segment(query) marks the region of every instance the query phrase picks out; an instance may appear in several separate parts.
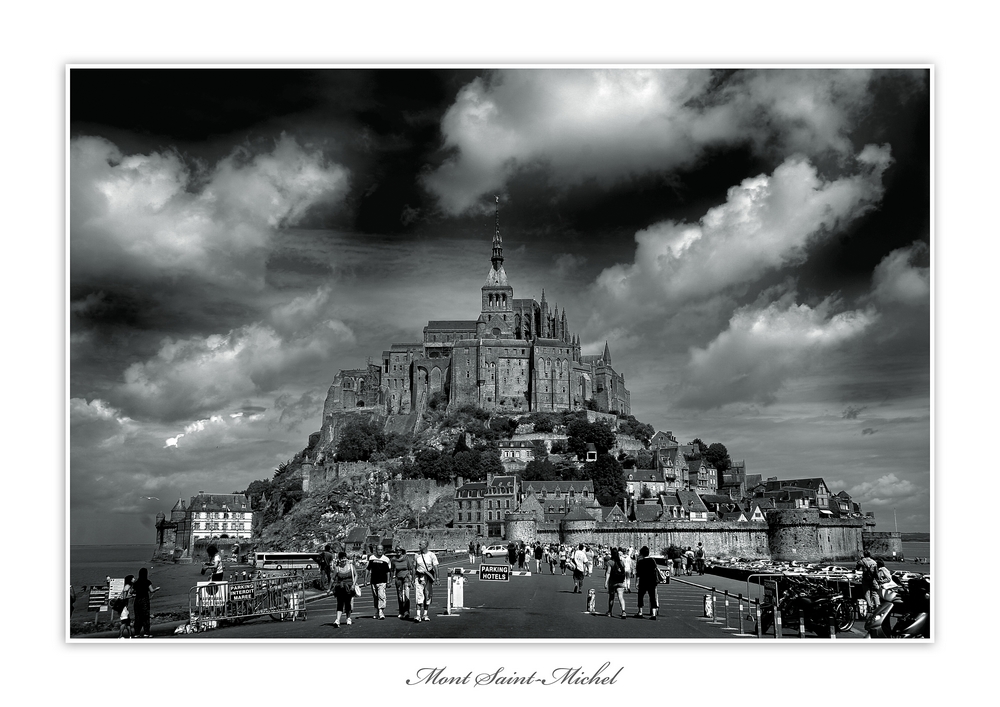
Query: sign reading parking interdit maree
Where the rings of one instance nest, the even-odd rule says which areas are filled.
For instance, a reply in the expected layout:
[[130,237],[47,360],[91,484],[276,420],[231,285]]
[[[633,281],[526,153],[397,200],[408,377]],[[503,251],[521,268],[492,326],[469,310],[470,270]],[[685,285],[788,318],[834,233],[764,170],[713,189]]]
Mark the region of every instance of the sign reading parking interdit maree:
[[510,577],[511,569],[509,565],[485,565],[480,565],[479,576],[480,580],[491,581],[509,581]]

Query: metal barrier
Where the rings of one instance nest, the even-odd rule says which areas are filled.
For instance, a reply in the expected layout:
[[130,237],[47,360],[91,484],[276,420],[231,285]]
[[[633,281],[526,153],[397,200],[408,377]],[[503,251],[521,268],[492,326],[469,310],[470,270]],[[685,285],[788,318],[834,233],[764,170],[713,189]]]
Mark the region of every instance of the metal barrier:
[[275,620],[306,620],[306,612],[304,575],[299,573],[261,575],[244,581],[201,582],[189,591],[189,622],[193,624],[224,620],[237,622],[256,617],[269,616]]
[[[749,591],[750,579],[757,578],[781,578],[786,575],[777,573],[752,575],[747,579],[748,586],[747,597],[740,593],[733,595],[727,590],[719,590],[713,587],[692,582],[672,576],[673,581],[710,592],[706,597],[706,616],[713,625],[725,622],[720,628],[727,631],[735,631],[734,636],[754,636],[758,638],[764,638],[761,619],[762,607],[772,605],[766,594],[759,598],[752,596]],[[780,601],[780,585],[774,581],[773,608],[774,616],[773,627],[775,640],[783,638],[782,618],[779,607]],[[730,599],[736,606],[736,626],[731,626]],[[799,616],[799,638],[805,638],[805,630],[803,617]],[[744,618],[753,622],[753,633],[744,632]],[[716,606],[722,602],[724,618],[720,617]],[[831,625],[831,639],[836,637],[835,627]]]

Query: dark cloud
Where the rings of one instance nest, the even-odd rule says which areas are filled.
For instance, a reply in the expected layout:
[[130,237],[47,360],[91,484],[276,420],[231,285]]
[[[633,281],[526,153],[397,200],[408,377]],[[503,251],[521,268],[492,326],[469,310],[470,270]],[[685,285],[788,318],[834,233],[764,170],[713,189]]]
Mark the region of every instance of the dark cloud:
[[873,428],[866,428],[862,430],[862,435],[871,435],[875,434],[878,430]]
[[843,419],[853,420],[858,418],[859,414],[868,408],[868,406],[852,406],[847,407],[844,411],[842,415]]

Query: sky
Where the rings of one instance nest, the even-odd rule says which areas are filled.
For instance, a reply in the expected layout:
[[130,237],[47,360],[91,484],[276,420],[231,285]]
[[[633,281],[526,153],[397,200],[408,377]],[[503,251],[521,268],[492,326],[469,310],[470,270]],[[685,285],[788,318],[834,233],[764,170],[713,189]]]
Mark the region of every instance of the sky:
[[563,310],[585,353],[601,353],[607,341],[637,418],[687,441],[720,442],[753,473],[782,478],[823,477],[834,493],[844,490],[877,516],[879,530],[928,531],[931,511],[930,73],[919,69],[680,69],[72,69],[68,95],[68,398],[70,531],[73,544],[153,543],[155,514],[200,491],[229,493],[269,476],[319,429],[324,396],[338,370],[361,367],[395,342],[419,341],[428,319],[475,319],[489,266],[497,196],[506,270],[516,297],[545,298]]

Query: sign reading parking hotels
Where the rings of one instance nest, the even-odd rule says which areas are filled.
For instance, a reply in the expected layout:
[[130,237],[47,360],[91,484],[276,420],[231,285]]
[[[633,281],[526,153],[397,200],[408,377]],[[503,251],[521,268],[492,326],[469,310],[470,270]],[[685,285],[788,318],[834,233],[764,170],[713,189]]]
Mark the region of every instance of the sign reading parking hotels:
[[509,581],[510,577],[511,569],[509,565],[485,565],[480,565],[479,576],[480,580],[489,581]]

